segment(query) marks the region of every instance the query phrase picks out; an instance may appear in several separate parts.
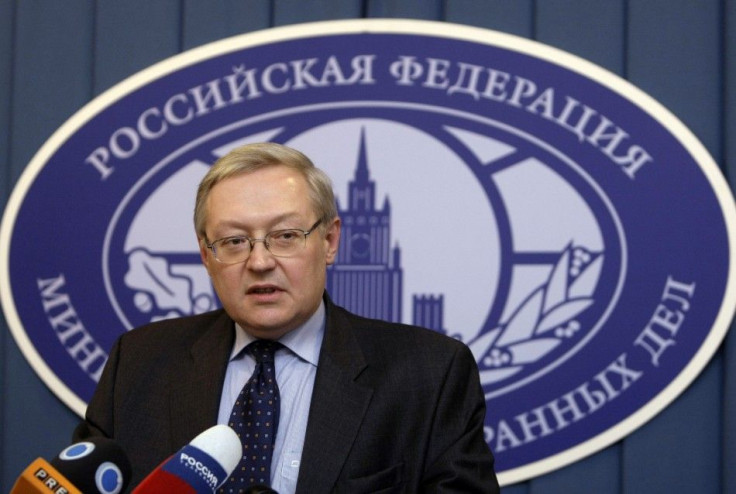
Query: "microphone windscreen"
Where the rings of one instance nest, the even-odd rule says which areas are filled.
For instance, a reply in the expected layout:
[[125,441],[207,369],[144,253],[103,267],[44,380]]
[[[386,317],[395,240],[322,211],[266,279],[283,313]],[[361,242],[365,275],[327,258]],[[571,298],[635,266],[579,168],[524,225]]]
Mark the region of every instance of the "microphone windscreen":
[[188,493],[207,494],[215,492],[225,481],[236,467],[242,454],[242,445],[236,433],[230,428],[224,425],[217,425],[201,433],[146,477],[134,491],[134,494],[163,493]]
[[195,447],[203,451],[214,458],[226,471],[229,476],[238,464],[242,456],[242,444],[239,438],[233,429],[225,425],[216,425],[202,432],[191,441],[190,445]]
[[126,455],[118,444],[111,439],[103,437],[93,437],[71,445],[64,449],[51,461],[51,465],[72,483],[76,488],[85,493],[118,494],[126,488],[131,476],[131,465]]

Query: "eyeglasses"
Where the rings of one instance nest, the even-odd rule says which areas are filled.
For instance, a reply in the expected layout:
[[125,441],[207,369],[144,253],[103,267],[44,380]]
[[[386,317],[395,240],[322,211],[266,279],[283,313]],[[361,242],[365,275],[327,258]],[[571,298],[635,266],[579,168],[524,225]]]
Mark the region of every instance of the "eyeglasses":
[[249,257],[255,243],[262,242],[268,251],[273,255],[279,257],[288,257],[292,256],[305,247],[307,237],[315,230],[322,220],[317,220],[309,230],[291,229],[276,230],[268,233],[262,238],[251,238],[247,236],[229,236],[214,241],[205,247],[211,249],[216,260],[224,264],[233,264],[245,262]]

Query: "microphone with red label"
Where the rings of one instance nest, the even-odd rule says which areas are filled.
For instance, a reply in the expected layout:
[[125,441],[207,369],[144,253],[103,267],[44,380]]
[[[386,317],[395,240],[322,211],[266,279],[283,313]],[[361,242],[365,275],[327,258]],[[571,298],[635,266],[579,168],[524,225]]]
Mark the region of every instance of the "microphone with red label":
[[102,437],[93,437],[71,445],[64,449],[49,463],[39,457],[28,466],[17,480],[10,494],[37,494],[41,493],[68,494],[118,494],[126,488],[131,476],[131,467],[127,457],[119,445],[110,439]]
[[133,490],[133,494],[212,494],[221,486],[234,470],[242,455],[242,445],[236,433],[227,425],[217,425],[203,432],[163,463],[150,474]]

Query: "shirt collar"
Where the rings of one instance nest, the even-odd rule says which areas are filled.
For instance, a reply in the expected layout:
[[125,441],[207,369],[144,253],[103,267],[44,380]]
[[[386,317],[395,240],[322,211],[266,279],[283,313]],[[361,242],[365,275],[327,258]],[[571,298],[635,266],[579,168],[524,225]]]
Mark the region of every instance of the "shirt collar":
[[[315,313],[302,325],[282,336],[278,341],[300,358],[310,363],[316,367],[318,362],[320,351],[325,329],[326,311],[324,301],[321,301]],[[249,344],[257,339],[251,336],[235,322],[235,338],[230,357],[230,361],[236,359]]]

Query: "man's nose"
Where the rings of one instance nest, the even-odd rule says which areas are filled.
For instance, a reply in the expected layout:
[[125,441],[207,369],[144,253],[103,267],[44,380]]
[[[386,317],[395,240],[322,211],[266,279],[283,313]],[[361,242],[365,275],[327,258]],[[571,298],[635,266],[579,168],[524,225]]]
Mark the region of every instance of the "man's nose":
[[265,239],[253,239],[251,250],[247,263],[249,268],[256,270],[270,269],[275,263],[275,259],[272,253],[267,248]]

